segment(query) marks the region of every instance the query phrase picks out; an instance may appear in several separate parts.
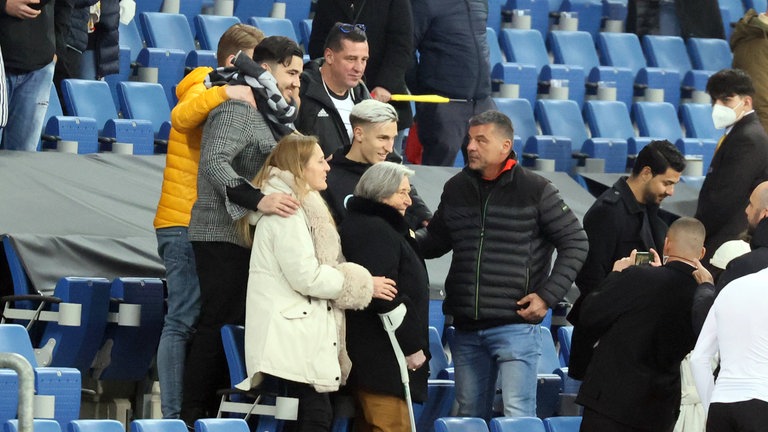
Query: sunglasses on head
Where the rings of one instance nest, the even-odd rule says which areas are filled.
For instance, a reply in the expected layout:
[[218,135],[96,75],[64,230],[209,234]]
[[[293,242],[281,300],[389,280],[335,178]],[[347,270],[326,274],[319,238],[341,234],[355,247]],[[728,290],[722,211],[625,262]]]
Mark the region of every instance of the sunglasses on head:
[[357,24],[341,23],[338,28],[341,32],[345,33],[349,33],[357,30],[358,31],[365,33],[366,31],[366,26],[363,24]]

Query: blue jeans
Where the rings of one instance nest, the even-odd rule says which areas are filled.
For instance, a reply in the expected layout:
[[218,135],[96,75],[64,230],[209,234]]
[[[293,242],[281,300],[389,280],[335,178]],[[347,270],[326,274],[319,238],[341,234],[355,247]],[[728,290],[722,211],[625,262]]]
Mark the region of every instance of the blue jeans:
[[187,227],[170,227],[156,230],[158,245],[158,252],[164,263],[166,270],[166,280],[168,292],[167,303],[167,311],[157,354],[158,373],[161,389],[161,407],[164,418],[179,418],[181,409],[184,369],[187,349],[200,313],[200,291],[193,250],[187,234]]
[[21,74],[6,73],[6,85],[9,111],[7,124],[5,128],[1,129],[0,149],[14,150],[37,151],[48,106],[54,70],[54,61],[42,68],[37,70]]
[[496,388],[497,376],[500,376],[505,416],[536,416],[536,398],[538,361],[541,355],[541,331],[539,325],[523,324],[512,324],[476,331],[456,331],[451,348],[455,369],[456,398],[458,403],[458,416],[479,417],[490,420]]

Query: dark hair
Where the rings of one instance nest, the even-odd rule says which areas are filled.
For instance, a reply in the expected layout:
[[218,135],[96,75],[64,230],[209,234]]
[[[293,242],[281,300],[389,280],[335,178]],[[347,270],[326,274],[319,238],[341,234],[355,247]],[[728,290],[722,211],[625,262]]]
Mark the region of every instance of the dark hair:
[[706,91],[710,96],[713,101],[720,100],[733,95],[746,96],[755,96],[755,91],[752,80],[748,74],[744,71],[739,69],[723,69],[710,76],[706,86]]
[[509,117],[498,111],[494,110],[490,110],[473,116],[469,121],[469,127],[490,124],[495,125],[497,130],[506,138],[514,141],[514,130],[513,125]]
[[254,49],[252,58],[257,64],[266,63],[276,63],[285,66],[290,65],[293,56],[303,58],[303,52],[296,42],[289,38],[282,36],[271,36],[263,39]]
[[361,25],[354,25],[338,22],[337,21],[330,30],[326,39],[324,47],[326,49],[330,48],[332,51],[337,52],[342,50],[342,40],[346,40],[357,43],[363,42],[367,42],[367,36]]
[[645,166],[649,167],[653,176],[659,175],[665,173],[669,167],[678,172],[682,172],[686,165],[684,156],[672,143],[667,140],[655,140],[644,147],[638,154],[632,170],[632,176],[637,176]]

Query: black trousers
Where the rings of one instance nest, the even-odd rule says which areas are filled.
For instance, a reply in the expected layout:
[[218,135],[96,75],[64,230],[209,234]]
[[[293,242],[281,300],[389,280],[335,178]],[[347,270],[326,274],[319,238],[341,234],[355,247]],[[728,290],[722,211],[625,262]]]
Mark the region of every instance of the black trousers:
[[221,327],[226,324],[244,325],[245,305],[250,255],[250,250],[230,243],[222,242],[192,242],[201,292],[201,311],[196,331],[192,339],[185,366],[181,418],[190,426],[199,418],[216,417],[220,400],[216,393],[220,389],[230,388],[228,368],[220,334]]
[[709,408],[706,429],[707,432],[760,432],[768,430],[768,402],[756,399],[730,403],[711,403]]
[[296,421],[287,421],[284,423],[283,432],[326,432],[331,430],[333,419],[333,411],[329,393],[318,393],[311,385],[277,378],[285,396],[299,399],[298,408],[298,415]]
[[[580,428],[580,432],[649,432],[645,429],[641,429],[618,422],[595,411],[585,407],[582,417],[582,422]],[[658,432],[672,432],[674,428],[674,423],[669,428],[657,431]]]

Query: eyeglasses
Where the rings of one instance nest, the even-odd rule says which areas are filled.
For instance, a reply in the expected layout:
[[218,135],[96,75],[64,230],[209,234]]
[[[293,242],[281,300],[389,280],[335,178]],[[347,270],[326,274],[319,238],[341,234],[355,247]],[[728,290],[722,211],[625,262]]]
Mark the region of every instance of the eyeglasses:
[[345,33],[349,33],[355,31],[359,31],[363,33],[367,32],[366,31],[366,26],[363,24],[357,24],[341,23],[338,27],[341,32]]

